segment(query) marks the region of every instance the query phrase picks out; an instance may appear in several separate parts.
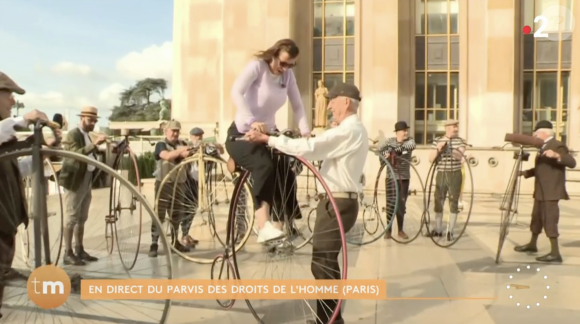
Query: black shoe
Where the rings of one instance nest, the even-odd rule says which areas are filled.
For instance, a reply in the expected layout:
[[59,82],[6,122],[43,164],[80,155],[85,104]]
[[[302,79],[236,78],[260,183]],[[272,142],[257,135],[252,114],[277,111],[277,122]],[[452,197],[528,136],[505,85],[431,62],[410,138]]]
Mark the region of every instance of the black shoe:
[[533,244],[528,243],[528,244],[517,246],[514,249],[514,251],[522,253],[537,253],[538,251],[537,246],[531,245]]
[[148,256],[152,258],[156,258],[158,255],[158,245],[156,244],[151,244],[150,249],[148,255]]
[[81,258],[76,255],[71,251],[70,251],[66,253],[63,259],[64,266],[65,265],[71,265],[78,266],[82,266],[86,264]]
[[28,277],[12,268],[5,272],[4,279],[8,281],[13,281],[20,280],[27,281],[28,279]]
[[85,251],[85,250],[81,248],[82,249],[78,249],[76,254],[82,261],[93,262],[98,261],[98,258],[92,256]]
[[176,241],[174,244],[174,248],[179,252],[190,252],[190,248],[185,246],[180,243]]
[[427,236],[432,237],[441,237],[443,236],[442,232],[434,231],[433,231]]
[[453,242],[454,240],[454,235],[450,232],[448,232],[447,235],[447,241],[449,242]]
[[563,261],[561,255],[556,255],[549,254],[539,257],[537,257],[536,260],[541,262],[558,263],[562,263]]

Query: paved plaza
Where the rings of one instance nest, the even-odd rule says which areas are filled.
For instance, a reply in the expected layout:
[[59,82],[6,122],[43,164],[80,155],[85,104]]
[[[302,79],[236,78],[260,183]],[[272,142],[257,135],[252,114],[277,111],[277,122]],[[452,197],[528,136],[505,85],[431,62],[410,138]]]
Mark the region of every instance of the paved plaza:
[[[526,242],[529,238],[528,225],[532,200],[523,196],[520,200],[518,225],[512,226],[502,254],[503,264],[495,265],[500,216],[499,199],[488,197],[476,197],[468,229],[458,243],[449,248],[436,247],[429,238],[421,236],[409,245],[381,239],[363,247],[350,245],[348,252],[348,273],[350,279],[386,279],[388,300],[374,301],[345,301],[343,313],[347,323],[371,324],[394,323],[442,323],[475,324],[526,322],[531,323],[551,322],[561,324],[576,323],[580,317],[580,307],[575,301],[575,287],[580,287],[580,220],[576,217],[580,211],[575,200],[561,203],[561,251],[565,262],[561,265],[548,265],[536,263],[534,257],[513,252],[513,245]],[[163,254],[152,260],[147,255],[150,242],[150,221],[144,217],[139,255],[133,269],[128,272],[123,269],[116,246],[111,256],[106,251],[104,219],[108,206],[108,189],[94,190],[89,224],[85,240],[89,250],[101,260],[85,267],[65,268],[87,278],[169,278],[169,264]],[[73,296],[65,306],[51,312],[58,323],[158,323],[163,316],[164,301],[85,301]],[[257,323],[243,301],[237,301],[232,309],[224,310],[213,300],[172,301],[166,324],[199,324]],[[3,308],[4,317],[0,323],[26,323],[52,321],[54,319],[28,303],[22,286],[14,284]],[[303,312],[306,303],[301,301],[257,301],[252,303],[265,324],[305,323],[287,312]],[[241,277],[248,279],[256,278],[257,268],[264,267],[263,256],[256,247],[254,235],[239,256]],[[188,262],[174,255],[172,260],[173,278],[209,279],[211,265]],[[310,278],[310,256],[307,245],[290,263],[292,276],[286,278]],[[539,241],[540,254],[550,249],[548,241],[543,235]],[[136,246],[137,240],[129,237],[119,245]],[[152,188],[145,186],[144,193],[148,199],[153,196]],[[16,266],[23,269],[28,266],[17,256]],[[529,286],[529,289],[507,289],[508,285]],[[416,214],[420,208],[410,207],[409,214]],[[415,204],[421,200],[415,197],[410,204]],[[53,222],[52,229],[58,228],[58,222]],[[419,218],[409,215],[409,222]],[[19,293],[23,298],[15,298]]]

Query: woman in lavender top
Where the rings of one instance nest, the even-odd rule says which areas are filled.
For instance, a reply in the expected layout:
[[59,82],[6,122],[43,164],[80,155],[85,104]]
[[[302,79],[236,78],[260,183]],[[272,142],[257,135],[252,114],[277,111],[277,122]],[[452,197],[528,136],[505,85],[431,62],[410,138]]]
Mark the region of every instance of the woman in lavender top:
[[[258,242],[263,242],[282,237],[282,220],[278,219],[270,222],[270,208],[276,200],[281,202],[281,188],[276,188],[276,173],[286,178],[286,188],[295,192],[295,181],[294,174],[288,171],[288,162],[284,159],[278,159],[262,144],[231,140],[242,136],[251,129],[266,133],[276,130],[275,117],[278,110],[289,100],[296,120],[303,136],[310,136],[310,130],[294,75],[291,68],[295,66],[300,50],[292,39],[281,39],[270,48],[255,55],[256,59],[249,63],[235,81],[232,91],[232,98],[237,108],[235,119],[228,131],[228,138],[225,145],[230,156],[236,164],[251,172],[253,183],[252,189],[254,198],[256,220],[259,229]],[[291,214],[285,216],[301,218],[295,196],[291,199],[285,198],[286,211]]]

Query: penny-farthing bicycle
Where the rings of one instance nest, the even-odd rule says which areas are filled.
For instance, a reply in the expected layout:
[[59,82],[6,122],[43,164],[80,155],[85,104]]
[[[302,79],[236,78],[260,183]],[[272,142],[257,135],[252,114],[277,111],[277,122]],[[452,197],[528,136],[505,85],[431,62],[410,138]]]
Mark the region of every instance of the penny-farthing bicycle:
[[[387,214],[387,222],[392,225],[385,234],[385,238],[388,238],[387,234],[390,234],[394,227],[393,218],[397,220],[397,232],[390,236],[392,240],[398,243],[405,244],[411,243],[420,235],[427,216],[427,197],[424,183],[418,171],[413,164],[411,160],[402,157],[402,152],[398,152],[394,150],[387,151],[388,156],[388,160],[393,167],[399,190],[398,194],[400,198],[405,193],[404,199],[399,199],[395,215],[391,214]],[[408,165],[410,178],[407,180],[402,168]],[[412,189],[412,184],[417,187]]]
[[391,165],[387,159],[375,149],[372,148],[368,151],[373,155],[378,156],[380,163],[380,167],[374,180],[373,195],[367,198],[362,194],[359,200],[360,207],[362,210],[362,217],[358,217],[356,225],[346,234],[347,243],[362,246],[376,241],[385,235],[386,232],[391,229],[393,219],[389,220],[388,215],[396,214],[399,203],[399,186],[396,175]]
[[[59,185],[57,172],[60,168],[59,163],[50,161],[50,159],[44,159],[44,179],[47,193],[46,197],[49,208],[47,212],[48,221],[50,225],[49,228],[51,230],[50,241],[51,260],[53,260],[53,264],[58,265],[61,256],[63,237],[62,230],[63,226],[64,212],[62,189]],[[17,235],[21,244],[23,261],[32,269],[34,269],[34,254],[30,247],[34,245],[30,243],[34,235],[34,225],[31,220],[27,229],[23,224],[19,227]],[[33,193],[33,180],[31,175],[23,179],[25,186],[25,194],[28,207],[27,210],[32,210],[34,199],[32,199]]]
[[[117,181],[114,178],[110,185],[109,204],[110,213],[105,216],[105,235],[108,253],[111,254],[116,244],[119,255],[125,267],[129,270],[133,268],[138,257],[141,239],[142,223],[142,208],[135,196]],[[142,187],[137,160],[135,155],[130,148],[129,137],[129,133],[124,130],[124,138],[114,144],[112,152],[115,155],[112,167],[118,173],[130,181],[140,193]]]
[[[164,224],[167,228],[163,232],[168,234],[171,241],[189,239],[193,241],[188,245],[189,251],[180,251],[172,246],[173,252],[188,261],[205,264],[210,264],[226,245],[226,229],[230,198],[230,194],[238,179],[239,175],[228,171],[226,162],[220,156],[217,148],[212,142],[203,140],[197,147],[191,147],[193,155],[180,163],[167,174],[162,181],[156,194],[156,211],[160,213],[166,210],[169,218]],[[252,213],[248,213],[239,219],[238,226],[236,250],[241,249],[250,235],[254,219]],[[247,207],[253,208],[252,200],[246,201]],[[171,218],[180,217],[178,222]]]
[[[495,262],[499,265],[501,258],[501,254],[505,240],[509,232],[509,228],[514,218],[518,213],[518,206],[521,178],[519,175],[521,173],[524,162],[529,160],[530,153],[524,151],[524,146],[520,146],[518,151],[513,153],[514,163],[510,177],[500,207],[501,215],[499,239]],[[512,143],[506,143],[502,148],[502,149],[507,145]]]
[[[44,310],[36,306],[27,296],[27,280],[14,280],[2,282],[4,290],[2,305],[3,321],[7,323],[102,323],[108,322],[115,323],[127,322],[138,323],[167,323],[170,300],[146,301],[114,300],[82,300],[80,294],[81,279],[172,279],[170,250],[166,239],[161,239],[160,246],[166,253],[164,258],[159,260],[152,270],[152,264],[147,256],[139,258],[132,269],[127,269],[119,258],[112,258],[102,237],[103,227],[102,216],[109,212],[108,198],[110,190],[109,186],[99,186],[105,176],[117,182],[136,199],[153,223],[159,224],[151,206],[132,184],[124,177],[108,166],[76,151],[85,149],[73,143],[62,142],[66,150],[42,148],[44,123],[38,123],[34,128],[34,135],[23,141],[11,141],[0,146],[0,166],[14,165],[19,160],[28,160],[32,162],[31,186],[33,201],[28,212],[32,229],[31,238],[29,243],[30,259],[34,260],[33,269],[46,265],[54,265],[55,249],[62,248],[53,244],[52,234],[59,233],[63,228],[60,221],[52,221],[47,212],[59,209],[61,204],[59,199],[50,199],[45,180],[45,158],[62,162],[62,167],[58,176],[60,186],[68,186],[65,178],[80,169],[94,167],[94,179],[85,174],[86,186],[76,188],[76,191],[65,189],[63,196],[65,207],[77,198],[85,202],[91,200],[87,205],[88,218],[84,226],[84,231],[74,231],[73,246],[82,242],[83,251],[99,260],[89,260],[84,257],[82,262],[75,265],[66,262],[71,256],[70,252],[63,249],[59,266],[67,273],[71,280],[71,294],[63,305],[54,309]],[[31,274],[30,265],[22,262],[23,247],[16,243],[12,268],[27,277]],[[9,190],[5,190],[0,209],[17,210],[18,206],[9,204],[23,201],[22,193]],[[78,223],[70,226],[68,217],[65,221],[64,231],[77,227]],[[8,174],[2,173],[0,177],[0,182],[7,184],[9,179]],[[2,251],[8,251],[6,246]]]
[[[470,145],[460,138],[456,138],[448,142],[436,156],[432,163],[426,179],[425,187],[427,192],[425,225],[428,235],[436,245],[447,248],[455,244],[465,232],[470,218],[473,204],[474,192],[473,179],[469,159],[464,152]],[[464,185],[464,197],[463,202],[469,205],[461,211],[458,205],[462,181]],[[463,176],[461,169],[462,165],[465,171]],[[449,207],[445,213],[446,201]]]
[[[333,197],[317,169],[308,161],[300,157],[291,157],[272,149],[276,172],[275,187],[277,191],[270,214],[274,223],[278,220],[286,237],[282,239],[259,244],[251,237],[241,252],[231,248],[235,245],[237,221],[240,212],[254,212],[247,209],[246,200],[251,199],[246,185],[250,176],[248,171],[238,168],[240,177],[233,191],[228,223],[227,240],[228,244],[223,254],[216,257],[212,266],[211,279],[312,279],[310,264],[313,260],[313,251],[305,247],[310,240],[332,243],[337,249],[326,248],[324,255],[329,255],[328,259],[321,259],[321,253],[315,254],[314,268],[318,265],[330,279],[347,279],[347,266],[346,243],[343,224]],[[327,305],[321,300],[314,301],[306,300],[287,301],[267,300],[246,300],[246,304],[258,322],[264,324],[263,318],[268,318],[268,323],[287,322],[298,322],[303,323],[307,320],[317,320],[316,304],[328,306],[329,323],[333,323],[342,302]],[[333,222],[322,219],[320,223],[316,223],[316,233],[303,233],[309,230],[304,221],[312,208],[317,208],[320,215],[326,216],[328,212],[337,212]],[[296,178],[296,173],[304,172],[307,168],[316,179],[316,183],[319,193],[316,200],[306,200],[305,179]],[[222,307],[229,308],[233,306],[234,300],[217,300]],[[251,255],[252,260],[244,263],[240,262]],[[328,263],[340,268],[324,267]],[[228,140],[243,140],[243,138],[231,138]],[[314,223],[318,220],[315,213],[313,219]],[[296,136],[288,131],[285,135]]]

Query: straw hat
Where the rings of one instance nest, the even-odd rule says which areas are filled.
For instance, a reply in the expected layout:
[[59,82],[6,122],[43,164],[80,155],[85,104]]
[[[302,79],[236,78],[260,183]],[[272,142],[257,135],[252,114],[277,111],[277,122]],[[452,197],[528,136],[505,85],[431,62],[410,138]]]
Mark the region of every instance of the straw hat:
[[99,118],[98,113],[98,109],[94,107],[90,106],[84,106],[86,107],[82,107],[81,110],[80,114],[77,116],[84,117],[90,117]]

